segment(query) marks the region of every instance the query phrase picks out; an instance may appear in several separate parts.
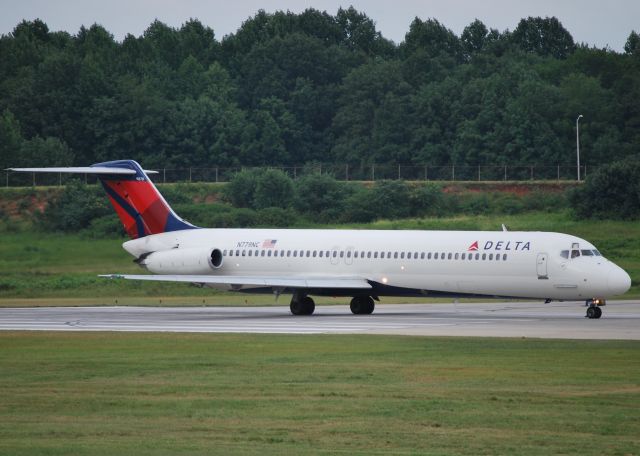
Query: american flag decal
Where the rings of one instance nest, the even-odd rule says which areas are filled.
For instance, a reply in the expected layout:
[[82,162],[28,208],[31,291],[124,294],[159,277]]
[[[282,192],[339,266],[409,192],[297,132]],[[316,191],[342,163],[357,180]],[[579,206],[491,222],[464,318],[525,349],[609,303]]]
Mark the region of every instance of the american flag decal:
[[277,240],[273,240],[269,239],[264,241],[262,245],[262,248],[274,248],[276,243],[277,243]]

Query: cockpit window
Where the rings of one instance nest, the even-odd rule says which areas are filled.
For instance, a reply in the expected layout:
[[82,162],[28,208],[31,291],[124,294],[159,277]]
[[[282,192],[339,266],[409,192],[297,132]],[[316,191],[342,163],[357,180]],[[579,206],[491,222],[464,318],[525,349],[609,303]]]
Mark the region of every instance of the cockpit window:
[[593,252],[595,256],[602,256],[600,252],[599,251],[594,249]]
[[563,258],[568,259],[569,255],[569,251],[568,250],[564,250],[560,252],[560,256]]
[[594,256],[593,252],[590,250],[586,250],[582,249],[581,252],[582,256]]
[[580,256],[580,251],[578,250],[572,250],[571,253],[571,258],[575,258]]

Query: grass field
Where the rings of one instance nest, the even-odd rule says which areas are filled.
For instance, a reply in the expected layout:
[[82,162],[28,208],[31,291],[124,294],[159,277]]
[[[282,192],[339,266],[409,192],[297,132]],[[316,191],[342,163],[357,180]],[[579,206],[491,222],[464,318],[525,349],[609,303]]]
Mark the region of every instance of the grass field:
[[1,332],[0,337],[0,454],[14,455],[239,454],[409,454],[630,455],[640,453],[640,342],[359,336],[302,336]]
[[[160,305],[171,301],[175,304],[199,305],[206,304],[263,305],[275,303],[272,296],[234,295],[196,288],[185,284],[153,283],[138,283],[130,281],[111,281],[98,278],[99,273],[142,273],[121,246],[124,239],[95,239],[78,235],[46,234],[29,229],[0,233],[0,306],[39,303],[43,301],[21,301],[25,299],[74,298],[78,303],[107,304],[129,304]],[[633,285],[626,297],[640,297],[640,224],[632,222],[594,221],[573,222],[567,214],[534,213],[515,216],[472,216],[394,221],[384,221],[363,225],[339,226],[348,228],[371,229],[434,229],[497,230],[503,222],[512,230],[555,231],[578,235],[592,242],[609,258],[627,270],[632,277]],[[320,304],[334,302],[329,299],[319,301]],[[394,302],[385,298],[385,302]]]

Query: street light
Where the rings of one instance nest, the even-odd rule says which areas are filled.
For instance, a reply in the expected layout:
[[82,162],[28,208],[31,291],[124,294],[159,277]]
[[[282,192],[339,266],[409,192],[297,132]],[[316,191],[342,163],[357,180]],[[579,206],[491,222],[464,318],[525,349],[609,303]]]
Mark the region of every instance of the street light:
[[577,180],[580,181],[580,158],[579,137],[579,121],[583,116],[584,115],[579,115],[576,120],[576,137],[577,159]]

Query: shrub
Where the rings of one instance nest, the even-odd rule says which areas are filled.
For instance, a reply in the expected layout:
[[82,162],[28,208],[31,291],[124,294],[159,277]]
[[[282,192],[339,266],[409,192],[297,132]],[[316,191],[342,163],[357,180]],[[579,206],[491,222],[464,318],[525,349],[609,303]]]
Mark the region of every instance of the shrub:
[[593,174],[589,175],[585,183],[571,192],[569,197],[576,217],[581,219],[592,218],[605,218],[631,220],[640,218],[640,155],[625,160],[602,166]]
[[296,191],[295,208],[301,213],[308,215],[314,222],[324,222],[335,221],[344,210],[345,200],[349,193],[347,186],[338,182],[332,177],[326,174],[313,173],[304,176],[295,182]]
[[268,208],[258,210],[256,218],[258,226],[282,228],[291,226],[297,223],[298,219],[298,216],[294,210],[290,208],[287,209],[275,207],[270,207]]
[[121,237],[126,235],[123,225],[115,213],[103,216],[92,220],[87,228],[81,232],[83,235],[94,239]]
[[248,169],[237,172],[223,190],[223,195],[233,206],[237,207],[258,209],[270,207],[277,207],[286,208],[292,205],[294,197],[294,189],[292,179],[285,173],[276,169]]
[[85,185],[78,180],[74,180],[69,182],[59,196],[48,205],[44,211],[39,217],[42,227],[51,230],[69,232],[74,232],[89,227],[93,220],[112,213],[112,209],[101,187]]
[[228,184],[224,187],[223,194],[226,200],[236,207],[242,207],[246,208],[253,207],[257,184],[258,179],[263,171],[259,169],[243,169],[235,174]]
[[427,184],[417,186],[411,191],[410,198],[411,212],[415,215],[423,217],[424,216],[442,216],[448,213],[444,194],[440,186],[432,183],[425,183]]
[[286,208],[292,205],[294,198],[294,188],[292,179],[287,174],[280,170],[274,169],[267,169],[258,176],[252,208],[261,209],[272,207]]

